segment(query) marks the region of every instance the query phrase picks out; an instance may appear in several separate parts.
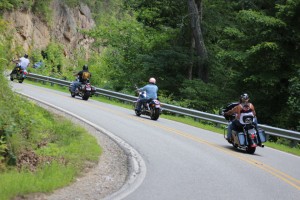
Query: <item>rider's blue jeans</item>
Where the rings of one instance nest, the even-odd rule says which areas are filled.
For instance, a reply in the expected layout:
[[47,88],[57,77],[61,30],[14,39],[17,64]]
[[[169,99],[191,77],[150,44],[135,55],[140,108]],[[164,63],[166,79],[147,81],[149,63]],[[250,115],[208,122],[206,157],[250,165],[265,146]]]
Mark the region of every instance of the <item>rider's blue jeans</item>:
[[71,90],[73,92],[75,92],[76,88],[78,88],[81,84],[82,83],[78,81],[74,81],[72,85]]

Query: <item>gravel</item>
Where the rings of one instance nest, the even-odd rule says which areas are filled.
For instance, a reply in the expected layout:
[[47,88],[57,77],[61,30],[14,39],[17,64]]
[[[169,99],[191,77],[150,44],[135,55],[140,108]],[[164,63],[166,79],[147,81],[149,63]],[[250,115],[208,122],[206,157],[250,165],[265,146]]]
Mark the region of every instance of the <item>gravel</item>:
[[96,138],[103,151],[97,164],[88,164],[84,170],[71,185],[57,190],[50,194],[40,193],[16,197],[15,200],[23,199],[38,200],[65,200],[67,199],[78,200],[108,199],[115,198],[116,194],[126,185],[131,175],[136,176],[136,173],[132,173],[130,156],[128,156],[128,152],[125,152],[123,147],[100,130],[68,114],[41,103],[37,103],[41,106],[52,112],[52,113],[61,115],[71,120],[73,123],[78,124],[86,128],[88,132]]

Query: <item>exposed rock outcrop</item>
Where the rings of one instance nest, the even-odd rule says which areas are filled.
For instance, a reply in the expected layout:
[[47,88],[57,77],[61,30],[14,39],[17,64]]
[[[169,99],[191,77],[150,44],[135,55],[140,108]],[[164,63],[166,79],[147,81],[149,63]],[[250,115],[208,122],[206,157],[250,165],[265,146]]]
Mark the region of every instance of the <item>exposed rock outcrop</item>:
[[70,8],[63,4],[58,0],[53,0],[51,4],[52,16],[52,21],[50,25],[45,23],[37,16],[30,12],[22,12],[20,11],[8,12],[4,14],[4,19],[8,21],[10,26],[10,30],[8,30],[12,35],[14,39],[13,46],[23,46],[24,50],[28,52],[34,49],[45,49],[51,41],[55,41],[63,45],[66,56],[71,56],[75,49],[85,49],[87,59],[89,55],[89,50],[93,41],[92,39],[87,37],[81,33],[81,30],[88,30],[94,28],[95,24],[89,7],[83,4],[75,8]]

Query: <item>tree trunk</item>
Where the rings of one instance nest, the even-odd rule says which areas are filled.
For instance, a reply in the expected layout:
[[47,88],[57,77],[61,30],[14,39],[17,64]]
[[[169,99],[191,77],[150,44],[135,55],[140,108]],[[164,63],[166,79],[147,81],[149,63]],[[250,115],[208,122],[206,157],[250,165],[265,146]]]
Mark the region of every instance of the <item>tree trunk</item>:
[[188,70],[188,80],[192,80],[193,78],[193,73],[194,57],[195,41],[191,32],[191,40],[190,53],[191,57],[190,55],[190,64]]
[[195,42],[195,45],[197,56],[199,56],[199,61],[197,64],[198,70],[198,74],[199,78],[205,82],[209,81],[208,80],[208,74],[207,57],[208,59],[207,51],[205,46],[201,29],[201,21],[200,21],[202,13],[202,0],[188,0],[188,3],[189,13],[191,17],[191,23],[192,35]]

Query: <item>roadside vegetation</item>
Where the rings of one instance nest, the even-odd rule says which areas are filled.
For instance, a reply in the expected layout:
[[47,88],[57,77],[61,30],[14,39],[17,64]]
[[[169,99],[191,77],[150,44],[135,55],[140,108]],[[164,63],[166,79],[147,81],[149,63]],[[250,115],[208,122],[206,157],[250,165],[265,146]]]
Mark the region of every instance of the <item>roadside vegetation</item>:
[[[49,192],[53,190],[67,185],[74,181],[76,176],[78,176],[85,166],[92,163],[96,164],[102,151],[95,138],[90,135],[87,131],[79,126],[74,124],[58,115],[54,115],[32,102],[12,93],[5,79],[1,74],[0,84],[1,84],[0,95],[1,96],[0,103],[0,159],[0,199],[9,199],[15,196],[38,192]],[[2,75],[4,73],[0,70]]]
[[85,166],[90,166],[97,163],[101,154],[102,150],[95,138],[90,135],[86,130],[61,117],[61,116],[52,114],[34,103],[14,93],[9,86],[7,79],[4,75],[4,67],[10,64],[9,59],[10,52],[9,45],[9,40],[5,40],[5,27],[7,24],[0,19],[0,116],[0,196],[0,200],[4,200],[11,199],[15,197],[37,192],[50,192],[57,188],[65,186],[73,182],[77,176],[81,173]]

